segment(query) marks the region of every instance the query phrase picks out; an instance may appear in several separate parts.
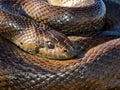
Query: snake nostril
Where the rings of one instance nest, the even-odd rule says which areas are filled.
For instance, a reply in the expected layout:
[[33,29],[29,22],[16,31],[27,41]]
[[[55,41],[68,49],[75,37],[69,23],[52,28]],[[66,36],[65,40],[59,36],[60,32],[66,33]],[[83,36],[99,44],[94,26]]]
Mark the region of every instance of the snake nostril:
[[24,45],[22,44],[24,43],[20,42],[21,45]]
[[68,52],[68,50],[66,49],[64,50],[62,51],[64,52]]

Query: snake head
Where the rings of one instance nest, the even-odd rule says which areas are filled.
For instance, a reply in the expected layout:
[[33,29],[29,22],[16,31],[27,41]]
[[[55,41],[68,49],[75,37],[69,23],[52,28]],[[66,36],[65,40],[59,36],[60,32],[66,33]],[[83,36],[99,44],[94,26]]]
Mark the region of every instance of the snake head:
[[75,57],[75,50],[73,46],[71,41],[64,35],[63,34],[58,32],[54,30],[51,30],[43,32],[42,37],[42,39],[39,38],[38,45],[38,47],[36,49],[37,55],[44,57],[46,57],[52,59],[60,59],[58,60],[70,59],[74,57]]

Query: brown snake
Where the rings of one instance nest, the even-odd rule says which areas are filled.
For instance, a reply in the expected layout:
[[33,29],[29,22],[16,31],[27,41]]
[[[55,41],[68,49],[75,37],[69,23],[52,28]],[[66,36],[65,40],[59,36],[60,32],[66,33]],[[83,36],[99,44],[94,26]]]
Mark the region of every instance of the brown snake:
[[[1,33],[2,37],[3,36],[20,47],[24,50],[32,54],[53,59],[70,59],[76,56],[76,52],[73,45],[72,44],[65,36],[57,32],[56,32],[52,29],[53,28],[59,31],[63,33],[71,34],[76,33],[75,35],[82,33],[86,33],[93,32],[102,28],[105,22],[105,17],[106,9],[104,4],[102,0],[92,0],[88,2],[84,1],[85,2],[79,1],[79,3],[83,3],[78,7],[73,6],[69,7],[64,7],[52,5],[49,4],[44,1],[40,0],[29,0],[31,1],[25,0],[12,0],[3,1],[5,0],[1,1],[1,13],[0,11],[1,17],[0,15],[1,21],[1,29],[3,29]],[[32,21],[31,18],[37,21],[39,22]],[[46,26],[48,25],[53,27],[51,28],[50,28]],[[11,31],[14,31],[14,36],[13,34]],[[70,1],[73,3],[74,0]],[[16,22],[20,21],[19,22],[19,23]],[[47,25],[43,25],[46,24],[48,24]],[[55,12],[50,12],[53,11]],[[27,17],[22,17],[25,16]]]
[[78,49],[79,56],[75,59],[60,61],[56,60],[44,59],[27,53],[20,49],[12,43],[7,40],[3,37],[0,37],[0,90],[31,90],[119,90],[120,86],[120,56],[119,58],[120,52],[120,40],[119,36],[120,24],[120,2],[115,1],[111,0],[104,0],[107,8],[107,23],[105,28],[101,31],[90,33],[86,35],[80,36],[70,36],[70,38],[73,42],[74,45],[75,43],[75,48]]

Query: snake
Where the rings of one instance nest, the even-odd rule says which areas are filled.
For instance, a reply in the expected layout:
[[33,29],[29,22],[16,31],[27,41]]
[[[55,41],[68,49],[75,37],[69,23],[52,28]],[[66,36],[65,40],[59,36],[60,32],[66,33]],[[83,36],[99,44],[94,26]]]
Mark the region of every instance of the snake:
[[[104,0],[106,8],[106,16],[104,12],[105,8],[102,0],[91,0],[87,6],[81,5],[83,6],[78,7],[79,5],[75,3],[77,7],[71,8],[68,6],[62,6],[62,10],[55,2],[54,6],[50,5],[52,2],[49,0],[49,4],[41,0],[29,0],[31,1],[25,0],[1,0],[0,3],[0,19],[1,19],[0,24],[0,69],[0,90],[119,90],[120,86],[120,57],[119,59],[120,51],[120,41],[119,34],[120,26],[119,28],[120,22],[120,16],[119,18],[120,10],[120,4],[119,0],[113,1],[115,0]],[[52,51],[52,48],[54,53],[50,54],[43,50],[41,53],[37,50],[46,48],[46,47]],[[74,47],[77,51],[77,57],[73,59],[74,55]],[[48,14],[49,18],[43,14],[48,12],[51,14]],[[83,11],[82,15],[75,14],[75,12],[81,13]],[[92,9],[89,9],[89,4],[90,4]],[[101,9],[96,9],[96,5]],[[39,11],[42,6],[43,11]],[[47,7],[48,11],[43,10]],[[55,12],[59,12],[57,16]],[[52,45],[49,41],[53,41]],[[81,17],[80,20],[76,17]],[[61,58],[63,60],[56,60]],[[52,16],[57,17],[54,19]],[[75,24],[71,23],[72,20]],[[70,27],[68,30],[65,28]],[[80,0],[80,4],[83,0]],[[92,1],[96,1],[93,4]],[[90,16],[94,14],[96,16]],[[37,15],[39,17],[33,17]],[[28,46],[27,39],[29,43],[30,42]],[[24,39],[23,41],[23,36],[25,36]],[[84,17],[80,16],[86,15]],[[74,26],[77,24],[79,26]],[[103,27],[104,23],[106,25]],[[56,7],[57,9],[52,8]],[[75,11],[79,9],[79,11]],[[95,12],[93,11],[95,8]],[[89,11],[89,13],[85,13]],[[26,36],[29,38],[25,38]],[[55,44],[55,48],[53,44]],[[65,21],[62,23],[60,22]],[[13,44],[16,43],[17,45]]]
[[[90,30],[94,31],[98,30],[102,28],[104,24],[104,20],[105,14],[106,9],[104,4],[103,1],[90,1],[89,4],[82,2],[79,1],[79,2],[81,6],[77,7],[75,7],[76,5],[70,8],[71,7],[65,6],[61,7],[54,5],[50,5],[44,1],[34,0],[28,2],[27,0],[26,1],[16,0],[11,1],[7,0],[9,1],[1,1],[1,4],[6,4],[7,8],[11,8],[12,10],[12,14],[14,13],[15,15],[15,11],[19,13],[18,17],[17,17],[10,15],[10,10],[7,10],[7,12],[5,12],[6,8],[4,8],[4,5],[0,7],[5,11],[1,10],[1,25],[2,29],[6,30],[4,33],[7,35],[2,34],[3,36],[11,41],[24,50],[32,54],[49,58],[56,59],[69,59],[75,56],[75,52],[74,48],[71,43],[65,36],[61,34],[61,35],[57,32],[50,30],[52,28],[48,28],[43,25],[43,24],[51,26],[53,28],[64,33],[78,33],[92,31]],[[33,19],[39,22],[40,22],[44,23],[41,25],[41,23],[36,25],[36,23],[32,22],[29,21],[31,20],[23,19],[19,17],[22,14],[25,16],[29,16]],[[49,14],[51,10],[53,11],[57,11],[59,12],[54,12],[50,14],[50,16],[47,14]],[[11,27],[15,33],[14,34],[10,33],[11,31]],[[22,24],[20,25],[15,22],[21,21],[18,23],[24,23],[24,25]],[[86,13],[91,9],[92,12],[90,13]],[[74,14],[80,14],[80,16],[76,15]],[[46,12],[43,12],[45,8]],[[54,26],[56,26],[57,25],[56,29]],[[80,12],[84,10],[84,12]],[[67,2],[66,0],[64,3]],[[89,10],[88,9],[87,7],[89,7]],[[92,13],[93,13],[95,14],[93,15]],[[33,35],[30,34],[34,33],[33,34]],[[28,8],[31,7],[33,8]],[[85,8],[80,8],[83,7]],[[47,9],[50,8],[52,9]],[[22,13],[23,12],[24,12],[26,13]],[[71,27],[73,28],[68,28]],[[40,31],[41,29],[41,33]]]

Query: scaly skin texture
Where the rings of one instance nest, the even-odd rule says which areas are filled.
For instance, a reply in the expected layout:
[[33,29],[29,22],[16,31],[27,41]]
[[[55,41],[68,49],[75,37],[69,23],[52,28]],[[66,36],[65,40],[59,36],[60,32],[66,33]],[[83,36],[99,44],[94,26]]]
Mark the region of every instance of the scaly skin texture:
[[3,90],[11,90],[9,89],[16,90],[68,90],[119,90],[120,86],[120,40],[119,36],[120,24],[120,4],[113,2],[110,0],[105,0],[107,8],[107,22],[106,26],[103,30],[102,32],[99,32],[88,34],[85,36],[72,36],[68,37],[73,41],[73,43],[78,51],[79,55],[78,58],[69,60],[61,61],[46,59],[31,55],[23,51],[13,44],[2,37],[0,37],[0,89]]
[[[9,6],[14,9],[21,14],[28,16],[37,21],[41,22],[50,26],[54,28],[58,31],[68,35],[72,34],[82,34],[82,35],[87,32],[87,33],[91,31],[93,32],[94,31],[99,30],[103,27],[104,23],[104,19],[106,11],[104,3],[103,4],[102,0],[92,0],[90,1],[95,1],[90,3],[89,4],[81,2],[80,4],[82,5],[83,4],[85,6],[75,7],[64,7],[54,6],[47,3],[42,0],[24,0],[8,0],[7,2],[11,3],[9,5]],[[83,0],[85,1],[87,0]]]
[[2,9],[0,11],[0,33],[1,35],[15,44],[25,51],[29,53],[34,54],[38,56],[44,57],[52,59],[70,59],[74,57],[74,51],[75,51],[71,41],[64,35],[63,34],[56,31],[46,25],[39,23],[36,22],[28,18],[14,15],[9,12],[6,11]]

